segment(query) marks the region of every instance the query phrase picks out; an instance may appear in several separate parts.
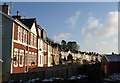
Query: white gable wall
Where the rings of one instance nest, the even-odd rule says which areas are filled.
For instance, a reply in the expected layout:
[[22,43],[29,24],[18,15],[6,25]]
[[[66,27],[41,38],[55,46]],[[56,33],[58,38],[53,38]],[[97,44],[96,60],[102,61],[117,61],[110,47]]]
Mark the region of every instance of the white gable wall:
[[51,65],[52,61],[52,55],[51,57],[52,52],[52,48],[48,43],[48,67],[53,65]]
[[39,36],[41,37],[41,31],[42,30],[38,29]]
[[36,35],[37,35],[35,23],[33,23],[31,30],[31,32],[35,34]]
[[[38,40],[38,65],[39,67],[43,67],[44,63],[43,64],[44,60],[43,62],[44,59],[43,48],[43,41],[40,37]],[[40,51],[40,49],[41,49],[41,50]]]

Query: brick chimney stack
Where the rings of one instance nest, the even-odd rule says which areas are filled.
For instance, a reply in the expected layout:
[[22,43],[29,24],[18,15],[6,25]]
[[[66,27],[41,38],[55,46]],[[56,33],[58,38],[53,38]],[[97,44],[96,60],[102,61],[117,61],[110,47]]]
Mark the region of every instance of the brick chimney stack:
[[5,2],[2,6],[2,11],[8,15],[10,15],[10,5],[7,5]]

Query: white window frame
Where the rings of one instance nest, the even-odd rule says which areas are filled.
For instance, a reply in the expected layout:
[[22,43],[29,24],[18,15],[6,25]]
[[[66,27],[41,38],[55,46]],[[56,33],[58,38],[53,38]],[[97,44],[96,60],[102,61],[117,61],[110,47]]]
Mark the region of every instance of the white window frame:
[[34,45],[36,48],[36,42],[37,38],[36,40],[36,35],[34,35]]
[[31,57],[32,59],[31,54],[33,53],[29,52],[29,55],[27,57],[27,65],[30,65],[31,63]]
[[[17,61],[13,61],[13,65],[14,67],[18,67],[18,49],[16,48],[14,48],[14,55],[13,59],[16,55],[17,56],[16,59],[16,60]],[[14,63],[16,62],[17,64]]]
[[[19,66],[22,67],[24,63],[24,50],[20,50],[19,55]],[[22,57],[22,64],[20,63],[21,61],[21,55]]]
[[51,57],[49,55],[48,59],[48,63],[51,63]]
[[18,41],[22,42],[22,27],[18,26]]
[[39,49],[41,49],[41,40],[40,38],[38,43]]
[[31,58],[31,62],[35,62],[34,59],[34,52],[30,53],[32,54]]
[[27,32],[28,31],[24,30],[24,34],[23,41],[25,43],[27,43]]
[[31,33],[31,36],[30,45],[34,46],[33,45],[33,33]]

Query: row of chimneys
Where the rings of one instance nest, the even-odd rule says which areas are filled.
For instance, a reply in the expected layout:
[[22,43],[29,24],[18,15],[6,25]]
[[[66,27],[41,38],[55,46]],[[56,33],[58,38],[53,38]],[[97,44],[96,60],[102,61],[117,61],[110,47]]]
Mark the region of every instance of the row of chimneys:
[[[2,12],[7,13],[5,14],[10,15],[10,5],[7,5],[5,2],[2,6]],[[21,19],[23,17],[19,15],[19,11],[17,11],[17,15],[11,16],[14,18]]]

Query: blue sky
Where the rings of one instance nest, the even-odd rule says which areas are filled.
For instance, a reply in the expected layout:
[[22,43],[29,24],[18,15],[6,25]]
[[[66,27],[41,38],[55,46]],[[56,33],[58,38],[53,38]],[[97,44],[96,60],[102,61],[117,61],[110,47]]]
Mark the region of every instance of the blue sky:
[[80,50],[83,51],[92,51],[100,53],[105,53],[118,52],[117,32],[118,24],[118,18],[117,14],[118,8],[118,3],[116,2],[77,2],[79,3],[74,2],[70,3],[71,2],[45,2],[47,3],[41,2],[31,2],[33,3],[27,2],[14,2],[12,5],[11,11],[11,15],[15,15],[17,10],[18,11],[19,11],[21,15],[27,18],[35,17],[37,19],[37,23],[43,27],[46,31],[47,32],[47,36],[51,38],[56,42],[61,42],[62,38],[63,39],[67,41],[76,41],[80,46]]

